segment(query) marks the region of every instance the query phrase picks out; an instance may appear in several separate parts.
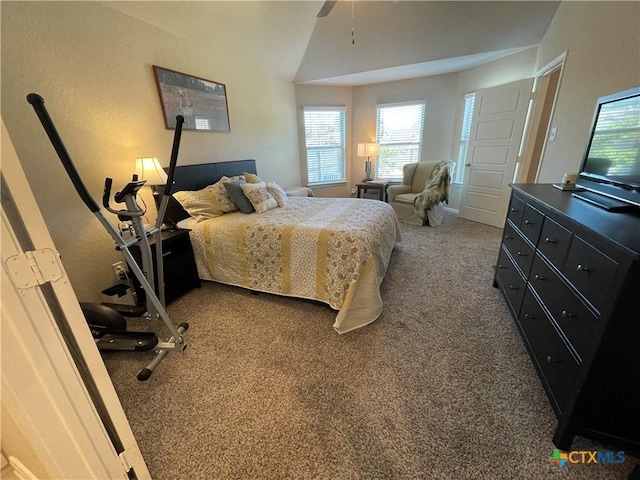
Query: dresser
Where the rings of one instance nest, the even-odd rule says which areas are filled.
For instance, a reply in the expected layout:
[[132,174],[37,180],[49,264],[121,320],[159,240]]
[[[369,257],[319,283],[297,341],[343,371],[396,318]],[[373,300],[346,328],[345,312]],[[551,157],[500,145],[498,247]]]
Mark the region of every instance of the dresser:
[[570,193],[545,184],[514,184],[495,273],[494,286],[501,289],[559,423],[552,440],[558,448],[569,451],[575,435],[594,439],[613,446],[640,451],[640,209],[629,212],[610,212],[573,197]]

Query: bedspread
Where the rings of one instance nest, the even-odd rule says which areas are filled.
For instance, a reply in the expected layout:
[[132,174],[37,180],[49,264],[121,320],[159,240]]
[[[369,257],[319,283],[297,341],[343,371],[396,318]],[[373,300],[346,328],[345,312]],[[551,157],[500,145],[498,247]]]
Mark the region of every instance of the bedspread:
[[285,206],[262,213],[248,215],[236,212],[198,223],[192,222],[189,226],[200,278],[274,294],[318,300],[329,305],[338,312],[333,326],[338,333],[344,333],[363,326],[377,319],[381,313],[383,306],[380,289],[395,243],[400,240],[399,225],[392,207],[384,202],[360,199],[310,198],[290,198]]

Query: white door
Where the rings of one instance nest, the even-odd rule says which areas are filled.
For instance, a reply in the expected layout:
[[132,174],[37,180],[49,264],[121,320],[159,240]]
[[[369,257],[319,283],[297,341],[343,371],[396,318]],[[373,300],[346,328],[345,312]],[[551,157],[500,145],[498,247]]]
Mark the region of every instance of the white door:
[[533,77],[516,82],[478,91],[476,95],[469,142],[464,182],[459,215],[463,218],[502,228],[505,220],[510,194],[509,183],[513,181],[515,167],[520,150],[533,82]]
[[[20,438],[2,438],[3,452],[20,460],[20,449],[37,452],[39,461],[33,461],[33,474],[39,477],[72,479],[76,478],[127,479],[129,471],[138,479],[151,478],[118,398],[82,313],[78,302],[34,198],[3,122],[1,126],[2,170],[2,247],[1,251],[2,313],[2,407],[15,421]],[[32,465],[24,462],[27,469]]]

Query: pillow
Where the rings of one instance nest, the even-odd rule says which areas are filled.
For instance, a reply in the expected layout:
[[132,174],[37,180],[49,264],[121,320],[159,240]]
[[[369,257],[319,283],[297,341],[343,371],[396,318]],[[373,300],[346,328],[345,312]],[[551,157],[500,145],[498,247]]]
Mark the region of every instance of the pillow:
[[201,190],[195,191],[179,191],[174,193],[173,197],[178,201],[191,217],[195,218],[197,222],[223,215],[225,213],[216,202],[216,198],[209,186]]
[[288,197],[284,189],[278,185],[274,182],[268,182],[267,187],[268,191],[272,194],[276,201],[279,207],[283,207],[288,201]]
[[274,197],[270,192],[264,182],[249,184],[251,183],[247,183],[240,185],[241,188],[250,201],[257,213],[263,213],[267,211],[278,207],[278,203]]
[[238,210],[237,206],[228,194],[224,185],[229,182],[234,181],[239,179],[239,177],[230,177],[223,176],[219,181],[214,184],[207,187],[213,197],[214,207],[224,213],[232,212]]
[[244,193],[241,187],[242,185],[246,185],[246,181],[243,179],[239,179],[231,182],[224,183],[224,186],[229,196],[241,211],[246,214],[252,213],[255,211],[254,207],[250,201]]
[[259,183],[263,181],[256,175],[248,172],[247,172],[243,172],[243,175],[247,183],[252,184]]

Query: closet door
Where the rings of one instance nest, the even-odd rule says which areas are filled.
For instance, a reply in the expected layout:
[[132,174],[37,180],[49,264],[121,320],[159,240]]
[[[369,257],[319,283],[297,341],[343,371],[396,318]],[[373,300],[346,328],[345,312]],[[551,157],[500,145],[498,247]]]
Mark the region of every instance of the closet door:
[[19,458],[25,444],[38,455],[32,466],[34,475],[53,478],[129,478],[129,473],[139,479],[151,478],[121,405],[84,318],[78,302],[34,198],[5,127],[2,121],[2,168],[1,172],[2,214],[2,406],[15,422],[20,439],[2,438],[6,456],[13,455],[30,469],[29,460]]

